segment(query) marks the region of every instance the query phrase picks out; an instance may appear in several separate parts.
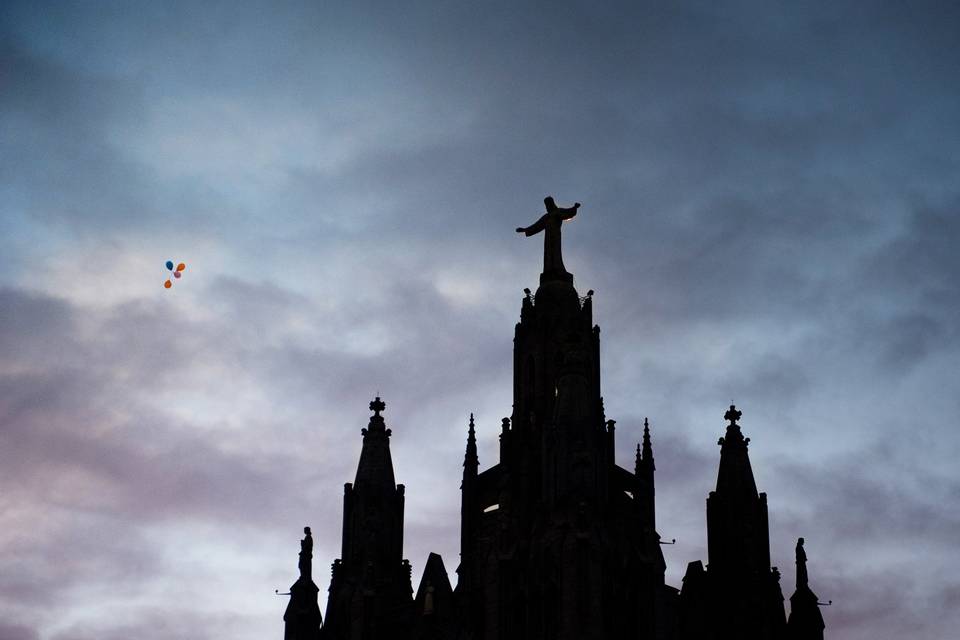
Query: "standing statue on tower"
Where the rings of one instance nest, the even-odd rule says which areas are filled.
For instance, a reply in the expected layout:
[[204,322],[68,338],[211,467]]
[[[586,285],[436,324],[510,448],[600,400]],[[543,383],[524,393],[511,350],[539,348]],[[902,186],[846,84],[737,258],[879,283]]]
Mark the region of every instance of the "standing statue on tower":
[[318,603],[318,588],[312,580],[312,562],[313,542],[310,526],[303,529],[305,535],[300,544],[299,560],[298,564],[300,576],[290,588],[290,598],[283,619],[285,623],[284,640],[318,640],[322,623],[322,617]]
[[312,579],[312,557],[313,543],[310,526],[306,526],[304,529],[305,538],[301,541],[301,548],[298,565],[301,577],[307,580]]
[[797,588],[808,587],[807,558],[804,548],[804,538],[799,538],[795,549],[796,561],[796,578]]
[[553,273],[563,274],[567,273],[562,260],[561,241],[561,226],[564,220],[571,220],[577,213],[580,203],[576,202],[573,207],[567,208],[558,207],[555,203],[553,198],[548,196],[544,200],[546,211],[535,223],[526,228],[520,227],[515,230],[519,233],[523,233],[528,237],[545,230],[544,247],[544,274]]

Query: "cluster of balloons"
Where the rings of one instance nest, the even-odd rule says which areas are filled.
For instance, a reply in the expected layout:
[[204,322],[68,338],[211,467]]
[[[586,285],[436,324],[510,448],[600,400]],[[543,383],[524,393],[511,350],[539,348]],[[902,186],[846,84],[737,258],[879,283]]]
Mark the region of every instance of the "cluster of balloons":
[[[174,263],[168,260],[165,265],[168,270],[173,272],[173,277],[177,279],[181,278],[182,273],[185,269],[186,265],[182,262],[177,265],[174,271]],[[164,283],[164,287],[168,289],[172,287],[172,281],[168,278]]]

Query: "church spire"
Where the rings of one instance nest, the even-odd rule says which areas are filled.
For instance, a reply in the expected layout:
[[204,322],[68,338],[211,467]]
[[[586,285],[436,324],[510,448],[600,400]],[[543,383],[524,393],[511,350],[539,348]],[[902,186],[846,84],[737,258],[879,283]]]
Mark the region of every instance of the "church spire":
[[472,412],[469,419],[468,435],[464,463],[464,467],[476,470],[478,466],[478,457],[475,432],[474,415]]
[[652,530],[656,529],[655,516],[655,491],[654,474],[655,468],[650,435],[649,421],[645,417],[642,444],[638,444],[635,465],[635,473],[637,486],[636,491],[636,498],[642,519],[643,526],[648,527]]
[[645,417],[644,424],[644,429],[642,443],[642,461],[650,467],[651,471],[655,469],[648,419]]
[[341,559],[335,560],[330,582],[324,638],[378,637],[377,630],[395,622],[394,615],[411,604],[410,564],[403,556],[404,484],[396,484],[389,445],[391,430],[386,428],[382,414],[387,405],[377,396],[369,405],[372,415],[366,428],[362,429],[363,443],[354,483],[345,483]]
[[745,438],[738,423],[743,413],[732,404],[723,416],[729,423],[724,436],[718,439],[721,451],[716,488],[708,497],[708,546],[710,571],[729,571],[746,574],[767,574],[770,569],[766,495],[758,493],[748,454],[749,438]]
[[473,621],[475,603],[470,600],[476,571],[474,552],[480,508],[478,502],[478,460],[474,420],[474,416],[471,412],[469,421],[467,442],[463,468],[463,477],[461,485],[461,501],[460,564],[457,569],[458,577],[458,591],[460,595],[463,615]]
[[732,403],[723,418],[731,423],[727,426],[725,435],[719,439],[718,443],[721,447],[721,458],[716,489],[718,493],[756,498],[758,493],[748,454],[748,447],[750,439],[743,436],[738,421],[743,414]]
[[368,427],[361,430],[363,437],[363,444],[354,485],[358,489],[362,487],[377,487],[392,490],[396,488],[394,473],[389,445],[389,439],[392,433],[391,429],[386,428],[384,418],[379,414],[386,409],[386,405],[378,396],[369,404],[370,410],[375,413],[370,417]]

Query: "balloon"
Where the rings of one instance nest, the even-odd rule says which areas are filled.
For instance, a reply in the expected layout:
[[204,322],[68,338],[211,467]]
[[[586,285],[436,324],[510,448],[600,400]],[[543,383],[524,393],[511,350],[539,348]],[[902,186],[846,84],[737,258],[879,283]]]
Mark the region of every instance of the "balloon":
[[166,267],[167,269],[172,271],[173,269],[173,262],[168,260],[166,263]]
[[184,264],[186,263],[179,263],[176,269],[178,272],[184,270],[186,265]]
[[174,278],[180,278],[181,276],[181,272],[179,271],[174,272]]
[[172,283],[169,279],[164,282],[164,287],[168,289],[172,287]]

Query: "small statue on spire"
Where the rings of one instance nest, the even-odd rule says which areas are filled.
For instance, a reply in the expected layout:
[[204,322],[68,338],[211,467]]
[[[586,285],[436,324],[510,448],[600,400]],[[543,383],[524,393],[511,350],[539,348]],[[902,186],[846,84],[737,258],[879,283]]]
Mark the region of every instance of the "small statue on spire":
[[807,559],[803,544],[804,546],[804,538],[800,537],[797,542],[795,553],[796,553],[796,586],[798,590],[808,586],[808,576],[806,563]]
[[561,226],[563,221],[572,219],[577,213],[580,203],[576,202],[573,207],[567,208],[558,207],[555,203],[553,198],[548,196],[544,200],[546,211],[536,222],[528,227],[519,227],[515,230],[529,237],[543,231],[545,232],[544,245],[544,259],[543,274],[556,273],[563,274],[567,273],[562,260],[561,237]]
[[312,559],[313,541],[310,527],[306,526],[304,529],[305,538],[301,541],[301,550],[299,556],[299,561],[298,565],[301,577],[306,580],[310,580],[312,571]]

